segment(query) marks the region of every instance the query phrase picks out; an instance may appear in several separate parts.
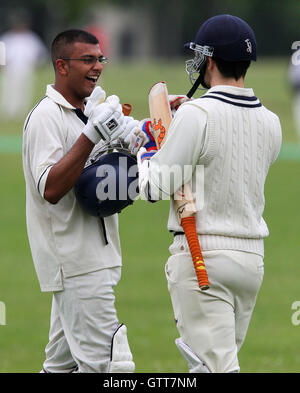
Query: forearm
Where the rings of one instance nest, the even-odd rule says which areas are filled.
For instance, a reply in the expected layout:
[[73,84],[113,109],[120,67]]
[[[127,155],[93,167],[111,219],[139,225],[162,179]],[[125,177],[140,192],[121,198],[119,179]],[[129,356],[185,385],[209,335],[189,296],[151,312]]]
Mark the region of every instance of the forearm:
[[48,175],[44,193],[44,198],[49,202],[53,204],[57,203],[75,184],[83,170],[86,161],[94,146],[94,145],[83,133],[75,143],[69,152],[59,161],[52,167]]

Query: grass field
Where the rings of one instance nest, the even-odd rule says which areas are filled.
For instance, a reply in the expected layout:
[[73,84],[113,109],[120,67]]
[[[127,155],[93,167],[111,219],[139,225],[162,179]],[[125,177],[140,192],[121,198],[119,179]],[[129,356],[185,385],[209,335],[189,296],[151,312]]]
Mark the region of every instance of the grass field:
[[[291,321],[293,302],[300,300],[300,266],[299,262],[300,248],[300,210],[298,204],[300,189],[300,161],[297,154],[293,159],[288,155],[279,159],[271,169],[265,188],[266,204],[264,217],[269,226],[270,236],[265,242],[265,276],[245,343],[240,352],[240,364],[242,372],[300,372],[300,356],[298,349],[300,326],[294,326]],[[6,325],[0,325],[0,372],[36,372],[40,370],[44,357],[44,349],[48,335],[51,294],[41,294],[33,266],[27,239],[25,216],[25,196],[20,147],[23,119],[12,122],[0,121],[0,278],[0,301],[6,305]],[[131,346],[135,359],[137,372],[187,372],[187,367],[173,343],[178,335],[174,323],[171,305],[164,275],[164,264],[168,256],[168,248],[171,238],[166,229],[168,210],[168,201],[152,205],[139,201],[120,214],[120,230],[123,253],[123,277],[116,291],[119,319],[126,323]],[[104,74],[103,85],[108,94],[118,93],[122,102],[132,102],[134,109],[132,115],[142,119],[147,116],[147,93],[151,85],[159,80],[167,80],[170,93],[185,93],[190,86],[181,63],[170,64],[166,63],[137,65],[129,64],[110,64]],[[291,111],[292,97],[286,82],[287,59],[261,59],[250,71],[245,85],[253,87],[256,94],[266,106],[278,114],[281,118],[284,143],[296,143],[296,135]],[[52,69],[44,69],[37,73],[36,100],[44,94],[45,84],[52,82]],[[4,137],[9,136],[10,148],[4,146]]]

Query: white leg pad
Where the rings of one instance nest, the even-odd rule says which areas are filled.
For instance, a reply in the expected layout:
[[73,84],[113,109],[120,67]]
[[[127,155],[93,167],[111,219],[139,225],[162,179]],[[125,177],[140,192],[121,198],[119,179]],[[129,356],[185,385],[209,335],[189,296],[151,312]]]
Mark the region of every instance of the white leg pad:
[[209,369],[205,366],[205,365],[198,357],[187,344],[185,344],[181,338],[179,338],[175,340],[175,342],[180,352],[184,358],[187,362],[190,374],[191,373],[210,373]]
[[135,363],[134,365],[132,354],[129,345],[127,337],[127,329],[125,325],[121,323],[114,334],[112,341],[111,354],[111,361],[109,371],[111,373],[133,373],[135,369]]

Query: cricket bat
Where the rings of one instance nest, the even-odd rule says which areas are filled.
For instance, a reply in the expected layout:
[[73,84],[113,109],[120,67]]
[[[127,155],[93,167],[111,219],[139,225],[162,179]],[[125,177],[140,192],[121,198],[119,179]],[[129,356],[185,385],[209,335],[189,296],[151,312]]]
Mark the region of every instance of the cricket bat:
[[[183,229],[187,239],[191,254],[194,266],[200,289],[203,290],[207,290],[210,286],[204,262],[198,237],[196,229],[196,222],[195,218],[196,212],[196,208],[191,188],[189,184],[184,184],[174,195],[174,205],[176,212],[177,218]],[[165,82],[158,82],[150,88],[149,97],[149,104],[150,116],[153,129],[154,139],[159,150],[161,148],[166,140],[169,127],[172,120],[171,110],[168,98],[168,94],[167,87]]]

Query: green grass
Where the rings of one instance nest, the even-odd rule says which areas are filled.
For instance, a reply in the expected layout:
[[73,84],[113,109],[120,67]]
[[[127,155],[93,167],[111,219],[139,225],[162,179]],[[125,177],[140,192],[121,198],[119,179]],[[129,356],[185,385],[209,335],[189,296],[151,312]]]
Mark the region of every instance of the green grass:
[[264,279],[245,343],[240,354],[241,370],[251,372],[300,372],[300,356],[296,346],[299,338],[299,326],[294,326],[291,322],[292,312],[291,307],[293,302],[300,299],[299,286],[300,269],[299,262],[300,248],[299,235],[300,215],[298,205],[300,188],[298,179],[300,175],[300,162],[295,163],[287,162],[277,162],[271,169],[266,185],[266,207],[264,216],[269,226],[270,235],[265,242],[265,272]]
[[[279,160],[271,169],[265,188],[266,204],[264,216],[269,226],[270,236],[265,242],[265,277],[245,342],[240,353],[240,363],[242,372],[300,372],[298,347],[300,328],[291,323],[292,303],[300,299],[299,279],[300,275],[299,257],[300,253],[300,211],[298,204],[300,189],[300,161]],[[174,343],[177,333],[174,323],[172,309],[164,273],[164,265],[168,257],[168,248],[171,238],[166,229],[168,213],[168,202],[164,201],[153,205],[138,201],[120,214],[120,230],[123,253],[123,277],[116,291],[117,299],[116,304],[120,321],[126,323],[131,347],[135,358],[137,372],[186,372],[187,368]],[[35,372],[40,370],[44,357],[44,349],[48,336],[51,294],[41,294],[34,269],[27,239],[25,217],[25,187],[20,154],[0,154],[0,300],[6,304],[6,326],[0,326],[0,372]],[[122,102],[130,102],[134,105],[133,115],[138,118],[147,117],[147,93],[152,84],[159,80],[167,80],[170,93],[185,93],[190,87],[182,64],[136,64],[111,65],[104,74],[103,84],[108,94],[118,93]],[[245,84],[253,87],[256,94],[264,104],[279,115],[282,123],[284,142],[297,141],[291,113],[291,94],[286,84],[286,60],[264,59],[250,70]],[[12,122],[0,121],[0,131],[2,135],[21,136],[23,119]],[[35,99],[44,94],[45,84],[53,82],[51,69],[43,69],[37,75],[38,84],[35,95]]]

